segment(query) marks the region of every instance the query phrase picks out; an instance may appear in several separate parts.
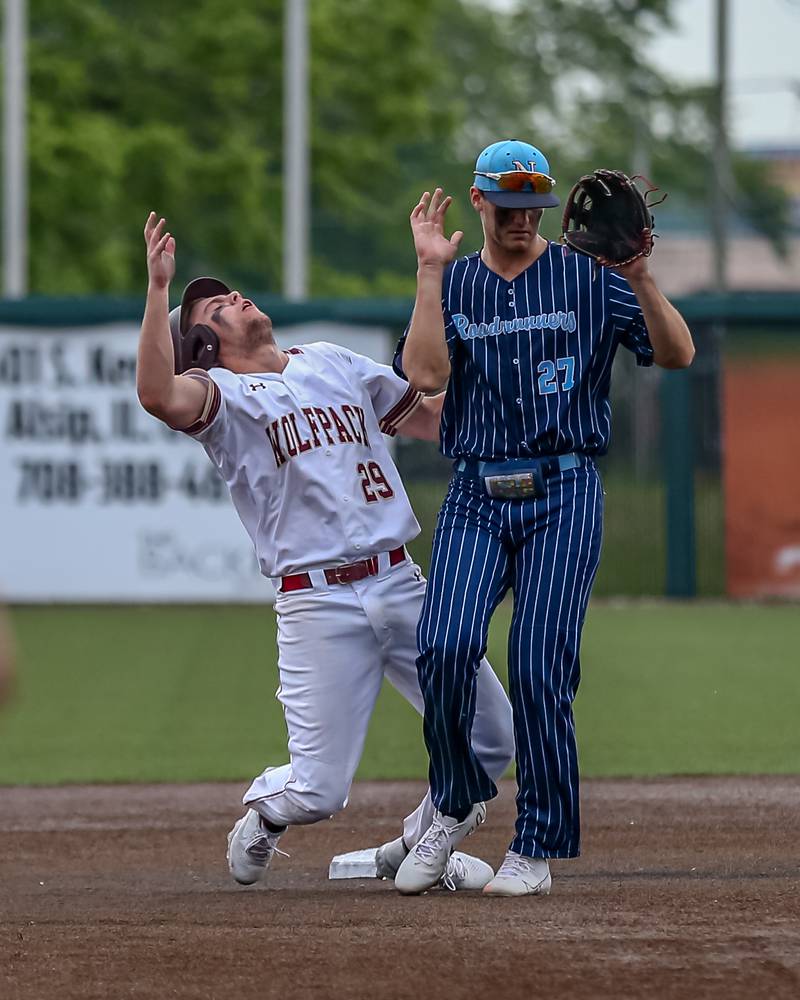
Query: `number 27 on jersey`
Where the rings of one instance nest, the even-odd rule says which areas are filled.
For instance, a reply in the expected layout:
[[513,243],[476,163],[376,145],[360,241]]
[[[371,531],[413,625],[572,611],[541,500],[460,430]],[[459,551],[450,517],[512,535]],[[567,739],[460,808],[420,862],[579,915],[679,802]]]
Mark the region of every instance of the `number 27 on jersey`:
[[551,394],[560,391],[568,391],[574,387],[574,376],[575,360],[574,356],[567,356],[551,361],[543,361],[537,366],[538,380],[538,392],[543,395]]

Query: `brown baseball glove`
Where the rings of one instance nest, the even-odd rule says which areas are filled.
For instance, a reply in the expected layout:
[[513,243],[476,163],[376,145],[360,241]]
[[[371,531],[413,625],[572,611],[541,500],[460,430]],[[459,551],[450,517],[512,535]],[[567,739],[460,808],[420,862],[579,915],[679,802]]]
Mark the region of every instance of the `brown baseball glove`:
[[[580,178],[567,196],[562,221],[562,241],[572,249],[592,257],[601,265],[611,267],[626,264],[642,256],[649,256],[653,247],[653,219],[650,209],[664,200],[666,195],[654,202],[648,200],[648,196],[658,189],[648,180],[637,175],[632,178],[619,171],[599,169]],[[636,185],[635,180],[643,180],[648,186],[643,194]]]

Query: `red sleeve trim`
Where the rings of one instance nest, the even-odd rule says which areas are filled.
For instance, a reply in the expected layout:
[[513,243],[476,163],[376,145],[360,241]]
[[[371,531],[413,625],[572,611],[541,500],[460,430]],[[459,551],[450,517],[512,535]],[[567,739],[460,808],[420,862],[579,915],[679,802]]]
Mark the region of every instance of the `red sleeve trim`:
[[409,387],[399,401],[380,421],[380,431],[390,436],[394,436],[400,426],[413,412],[424,398],[421,392]]
[[219,411],[221,403],[221,393],[217,385],[207,372],[201,369],[191,369],[184,373],[184,377],[192,378],[205,384],[207,388],[206,400],[200,415],[196,421],[182,430],[186,435],[196,436],[206,430],[213,422]]

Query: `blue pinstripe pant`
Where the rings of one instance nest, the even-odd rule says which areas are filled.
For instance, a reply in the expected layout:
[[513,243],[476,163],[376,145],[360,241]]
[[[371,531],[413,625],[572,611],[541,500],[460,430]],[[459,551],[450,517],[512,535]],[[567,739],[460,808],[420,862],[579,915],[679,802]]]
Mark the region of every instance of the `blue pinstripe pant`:
[[603,493],[597,469],[591,463],[550,479],[546,496],[537,500],[501,500],[486,496],[479,482],[456,474],[440,511],[434,538],[430,577],[418,628],[418,671],[425,704],[424,735],[430,758],[430,783],[435,806],[447,815],[463,818],[474,803],[495,797],[497,790],[472,751],[470,736],[475,709],[475,681],[480,660],[485,651],[490,617],[509,588],[513,589],[514,607],[508,647],[509,691],[514,713],[518,791],[516,834],[509,849],[533,857],[573,857],[579,854],[578,766],[572,706],[580,678],[579,643],[588,599],[599,561],[602,530]]

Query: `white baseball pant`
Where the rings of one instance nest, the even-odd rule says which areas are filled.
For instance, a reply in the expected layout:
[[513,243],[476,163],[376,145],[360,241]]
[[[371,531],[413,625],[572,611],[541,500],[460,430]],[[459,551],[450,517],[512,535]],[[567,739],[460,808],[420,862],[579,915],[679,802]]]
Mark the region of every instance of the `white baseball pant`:
[[[254,780],[242,799],[245,805],[257,810],[269,823],[280,826],[312,823],[328,818],[346,806],[351,785],[360,760],[370,720],[384,676],[421,715],[423,704],[416,668],[416,629],[426,585],[419,568],[408,560],[390,569],[382,558],[380,574],[349,584],[326,584],[322,573],[314,573],[315,589],[277,595],[280,701],[283,707],[288,733],[289,764],[268,768]],[[504,688],[486,660],[478,673],[476,710],[472,734],[474,750],[489,775],[496,780],[504,773],[514,756],[512,711]],[[403,836],[407,846],[412,847],[432,822],[433,808],[429,793],[404,823]]]

